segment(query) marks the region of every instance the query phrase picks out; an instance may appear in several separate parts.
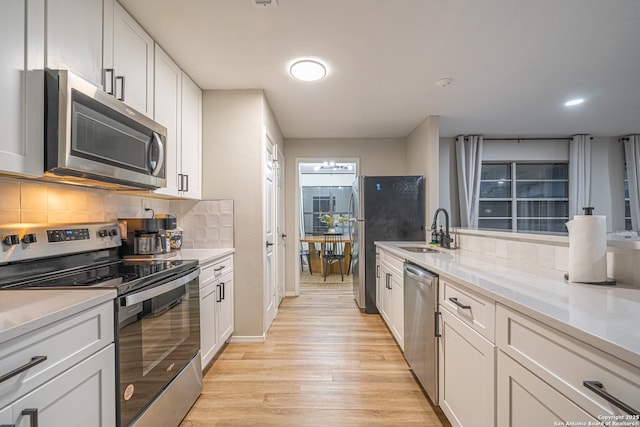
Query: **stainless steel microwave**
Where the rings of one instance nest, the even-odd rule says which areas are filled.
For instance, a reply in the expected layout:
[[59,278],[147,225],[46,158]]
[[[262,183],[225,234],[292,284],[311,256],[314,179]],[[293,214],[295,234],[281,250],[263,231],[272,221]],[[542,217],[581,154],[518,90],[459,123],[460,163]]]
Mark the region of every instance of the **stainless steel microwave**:
[[140,113],[88,82],[66,70],[47,70],[45,88],[45,178],[93,186],[128,189],[155,189],[166,186],[166,128]]

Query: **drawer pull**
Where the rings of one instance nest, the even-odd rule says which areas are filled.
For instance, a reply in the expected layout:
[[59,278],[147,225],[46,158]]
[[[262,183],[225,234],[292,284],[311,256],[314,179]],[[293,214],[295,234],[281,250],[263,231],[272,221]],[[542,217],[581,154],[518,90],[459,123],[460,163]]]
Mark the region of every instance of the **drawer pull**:
[[0,383],[1,383],[21,373],[26,371],[31,368],[47,360],[47,356],[33,356],[31,361],[0,377]]
[[214,269],[215,272],[218,272],[222,270],[227,266],[223,265]]
[[30,422],[29,426],[32,427],[38,427],[38,409],[32,408],[28,408],[30,409],[24,409],[21,414],[24,416],[29,416],[30,418]]
[[631,415],[640,415],[640,411],[636,410],[605,391],[602,383],[598,381],[584,381],[583,385],[590,390],[610,403],[622,410]]
[[450,297],[449,300],[450,301],[457,306],[462,309],[471,309],[471,306],[460,303],[456,297]]

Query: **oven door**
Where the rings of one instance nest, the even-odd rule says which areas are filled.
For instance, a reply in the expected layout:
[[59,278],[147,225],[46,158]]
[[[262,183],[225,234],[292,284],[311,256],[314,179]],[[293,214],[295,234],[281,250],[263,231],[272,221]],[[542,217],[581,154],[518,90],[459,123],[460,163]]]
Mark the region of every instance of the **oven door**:
[[122,426],[127,426],[145,409],[198,353],[200,345],[199,282],[199,267],[181,275],[121,297],[118,304],[118,354],[120,421]]

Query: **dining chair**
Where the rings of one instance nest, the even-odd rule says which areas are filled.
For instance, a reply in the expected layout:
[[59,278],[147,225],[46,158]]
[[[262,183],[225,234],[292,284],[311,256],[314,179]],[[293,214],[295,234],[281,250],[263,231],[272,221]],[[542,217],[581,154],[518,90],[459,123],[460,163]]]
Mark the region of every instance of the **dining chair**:
[[301,271],[304,271],[304,260],[306,259],[310,274],[312,275],[311,254],[309,248],[309,243],[308,245],[305,249],[305,243],[301,242],[300,243],[300,259]]
[[325,234],[324,239],[324,252],[323,256],[324,260],[324,281],[326,281],[328,270],[331,264],[338,262],[342,281],[344,281],[343,266],[343,260],[345,256],[343,253],[344,244],[341,240],[340,235],[332,234]]

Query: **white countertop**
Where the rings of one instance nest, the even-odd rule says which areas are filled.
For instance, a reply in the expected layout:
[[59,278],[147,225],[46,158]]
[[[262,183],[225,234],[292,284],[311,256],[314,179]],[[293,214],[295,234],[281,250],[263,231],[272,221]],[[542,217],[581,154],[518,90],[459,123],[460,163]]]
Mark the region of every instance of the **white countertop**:
[[640,289],[620,286],[602,286],[570,283],[547,271],[530,268],[522,269],[512,263],[463,251],[443,251],[439,253],[414,253],[399,248],[406,246],[417,246],[416,242],[375,242],[379,247],[436,273],[450,278],[500,303],[553,327],[635,366],[640,368]]
[[218,249],[182,249],[176,252],[176,256],[179,259],[197,259],[201,264],[205,264],[212,261],[233,253],[235,252],[235,248],[222,248]]
[[58,289],[54,290],[46,289],[27,289],[23,290],[0,290],[0,344],[46,325],[68,317],[115,298],[117,294],[116,290],[102,289]]

